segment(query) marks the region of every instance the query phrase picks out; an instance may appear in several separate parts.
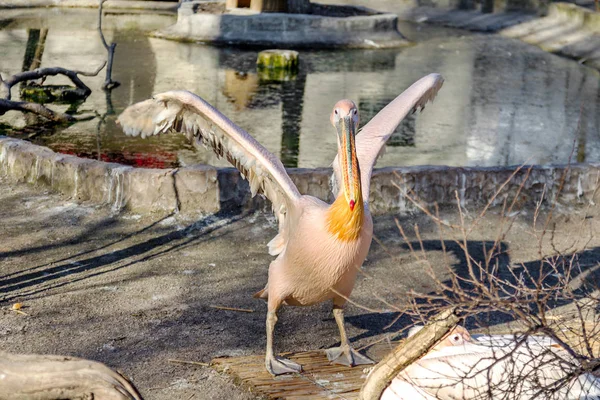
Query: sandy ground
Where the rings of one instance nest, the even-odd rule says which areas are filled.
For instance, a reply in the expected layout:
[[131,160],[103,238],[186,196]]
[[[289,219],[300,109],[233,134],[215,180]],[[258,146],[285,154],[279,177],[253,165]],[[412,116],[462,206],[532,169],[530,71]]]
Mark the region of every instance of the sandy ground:
[[[97,360],[122,371],[131,378],[146,399],[248,399],[254,396],[234,384],[232,380],[206,367],[174,364],[169,359],[208,362],[216,356],[263,354],[265,344],[264,323],[266,305],[251,297],[266,281],[269,262],[266,245],[276,232],[274,218],[265,214],[235,215],[210,215],[192,222],[176,216],[161,217],[126,214],[114,215],[110,209],[75,204],[69,199],[26,184],[12,184],[0,177],[0,350],[18,353],[47,353],[77,356]],[[393,219],[397,217],[414,245],[416,239],[413,227],[417,223],[429,259],[435,264],[442,256],[435,225],[423,215],[376,217],[374,232],[385,248],[374,241],[364,268],[368,276],[360,276],[352,296],[354,301],[377,309],[388,308],[375,298],[380,297],[392,303],[402,301],[398,294],[409,288],[428,290],[430,283],[420,263],[416,263],[399,235]],[[287,308],[281,311],[276,333],[276,350],[296,351],[331,347],[338,342],[338,334],[328,304],[307,308]],[[598,207],[582,206],[571,208],[557,208],[556,248],[567,253],[588,243],[580,259],[584,264],[593,266],[600,260]],[[396,317],[397,313],[375,313],[350,305],[347,311],[347,326],[350,339],[360,347],[397,331],[404,322],[385,328]],[[502,263],[508,265],[540,259],[537,245],[531,234],[533,213],[529,211],[518,216],[503,243]],[[469,245],[476,257],[480,255],[483,242],[494,241],[501,219],[501,210],[493,209],[470,236]],[[464,261],[456,247],[450,246],[450,258],[458,269]],[[210,305],[253,309],[252,313],[218,310]],[[441,216],[448,221],[457,221],[457,212],[447,209]],[[15,302],[23,302],[25,315],[8,310]],[[467,220],[471,221],[478,213],[468,209]],[[546,244],[541,251],[547,254],[553,250]]]

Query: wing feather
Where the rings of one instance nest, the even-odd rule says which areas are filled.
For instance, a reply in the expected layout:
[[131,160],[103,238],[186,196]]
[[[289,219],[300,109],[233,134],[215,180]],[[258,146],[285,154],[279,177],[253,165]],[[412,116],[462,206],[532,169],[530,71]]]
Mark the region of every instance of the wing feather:
[[117,119],[126,135],[146,137],[171,132],[179,132],[213,150],[219,157],[223,157],[236,167],[249,182],[252,196],[262,192],[272,203],[274,212],[280,220],[280,226],[287,211],[301,196],[296,187],[287,174],[280,160],[265,148],[250,135],[197,95],[187,91],[172,91],[159,94],[150,99],[130,106]]
[[[440,74],[432,73],[420,79],[399,95],[366,124],[356,136],[356,143],[357,155],[361,172],[361,183],[364,201],[368,202],[369,197],[370,183],[373,168],[377,160],[385,151],[385,143],[409,112],[414,112],[424,109],[426,103],[433,100],[445,81]],[[333,164],[335,179],[339,182],[341,177],[337,156]]]

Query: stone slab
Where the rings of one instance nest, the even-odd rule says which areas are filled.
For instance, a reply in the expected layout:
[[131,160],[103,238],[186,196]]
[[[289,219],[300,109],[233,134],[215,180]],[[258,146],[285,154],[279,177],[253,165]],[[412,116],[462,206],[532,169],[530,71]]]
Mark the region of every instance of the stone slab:
[[154,212],[164,214],[180,211],[190,215],[208,212],[215,212],[220,209],[219,192],[216,169],[209,166],[198,166],[180,169],[145,169],[86,159],[56,153],[44,147],[35,145],[22,140],[0,136],[0,174],[7,175],[15,182],[26,182],[50,188],[66,195],[79,202],[90,202],[111,207],[116,211],[125,210],[142,213]]
[[536,13],[525,11],[503,11],[495,13],[483,13],[478,10],[468,10],[428,7],[425,6],[413,9],[403,14],[403,18],[410,19],[419,22],[424,22],[456,28],[479,32],[495,33],[503,29],[537,19]]

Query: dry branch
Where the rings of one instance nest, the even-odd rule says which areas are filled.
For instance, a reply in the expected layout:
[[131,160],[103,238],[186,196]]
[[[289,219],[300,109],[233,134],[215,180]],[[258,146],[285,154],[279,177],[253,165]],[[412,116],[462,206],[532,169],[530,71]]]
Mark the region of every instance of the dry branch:
[[62,123],[68,123],[91,119],[95,116],[91,115],[86,115],[76,116],[54,111],[40,104],[27,102],[0,99],[0,115],[4,115],[8,111],[12,110],[37,114],[51,121]]
[[102,364],[93,361],[70,357],[46,355],[18,355],[0,352],[0,374],[3,378],[0,382],[0,391],[3,400],[37,400],[70,399],[137,400],[143,399],[136,389],[126,378]]
[[42,79],[48,76],[62,75],[66,76],[75,84],[76,88],[74,92],[79,96],[85,98],[91,93],[91,89],[81,81],[78,75],[89,76],[95,76],[106,66],[105,62],[93,72],[86,72],[70,70],[60,67],[40,68],[30,71],[25,71],[14,75],[5,80],[0,75],[0,115],[4,114],[8,111],[12,110],[37,114],[51,121],[65,123],[88,119],[90,116],[75,117],[64,113],[54,111],[38,103],[11,100],[11,88],[18,83],[38,79]]
[[255,311],[252,309],[247,309],[230,307],[214,305],[210,305],[209,307],[216,309],[230,311],[243,312],[248,313],[252,313]]
[[26,71],[16,74],[5,80],[0,80],[0,97],[10,101],[11,97],[11,90],[13,86],[20,82],[44,78],[50,76],[62,75],[66,76],[74,83],[78,90],[81,97],[86,97],[91,93],[91,89],[81,81],[78,75],[89,76],[95,76],[103,69],[107,62],[105,62],[93,72],[86,72],[70,70],[60,67],[39,68],[31,71]]
[[70,115],[54,111],[40,104],[27,102],[0,99],[0,116],[11,110],[32,113],[39,115],[55,122],[74,122],[78,119]]
[[200,362],[183,360],[173,359],[168,359],[167,361],[171,363],[182,364],[196,365],[199,366],[208,367],[211,365],[208,363]]
[[[456,221],[448,222],[440,217],[438,207],[430,208],[408,187],[402,186],[407,198],[429,217],[437,229],[424,238],[417,224],[410,236],[396,219],[397,227],[410,254],[430,280],[431,287],[424,291],[410,290],[398,303],[391,306],[383,299],[373,296],[401,316],[424,322],[434,316],[445,329],[437,332],[430,325],[427,336],[413,336],[376,366],[362,388],[360,399],[378,399],[389,383],[402,371],[405,377],[422,379],[408,382],[435,397],[441,388],[456,391],[443,393],[471,399],[468,390],[476,390],[480,399],[548,398],[561,400],[563,395],[598,395],[582,386],[595,378],[587,378],[600,371],[600,320],[597,308],[600,290],[599,276],[600,264],[596,259],[583,263],[580,259],[594,257],[595,249],[590,249],[592,231],[570,238],[562,248],[556,240],[561,219],[556,219],[559,194],[565,185],[565,175],[561,175],[556,192],[544,187],[533,213],[532,227],[528,231],[539,260],[516,264],[510,260],[510,232],[519,214],[521,193],[529,182],[531,169],[521,166],[504,182],[499,182],[497,189],[481,212],[467,213],[457,193]],[[431,381],[441,376],[433,374],[426,383],[418,373],[428,366],[405,369],[431,349],[435,342],[458,321],[458,316],[469,319],[471,325],[484,327],[498,321],[515,321],[510,327],[513,342],[496,348],[476,365],[462,364],[454,369],[455,380]],[[500,217],[489,240],[474,239],[475,229],[483,223],[493,204],[501,201]],[[438,238],[443,256],[441,260],[431,258],[427,252]],[[452,313],[451,319],[440,322],[440,308]],[[587,226],[587,210],[582,214],[581,227]],[[516,189],[509,190],[508,182],[518,181]],[[545,340],[552,345],[535,345],[536,340]],[[543,335],[542,339],[527,340],[531,335]],[[480,249],[472,245],[481,241]],[[557,375],[545,375],[549,370]]]
[[109,45],[106,41],[102,29],[102,25],[103,5],[106,0],[99,0],[98,25],[98,30],[102,43],[106,50],[108,55],[107,63],[107,67],[105,80],[102,86],[102,90],[109,91],[119,86],[120,83],[112,80],[112,68],[114,59],[114,55],[116,48],[117,44],[113,42]]
[[435,317],[421,330],[409,338],[395,349],[376,365],[362,387],[360,395],[360,400],[378,400],[385,389],[396,375],[426,353],[441,339],[457,325],[461,318],[456,313],[455,309],[448,309],[443,311]]

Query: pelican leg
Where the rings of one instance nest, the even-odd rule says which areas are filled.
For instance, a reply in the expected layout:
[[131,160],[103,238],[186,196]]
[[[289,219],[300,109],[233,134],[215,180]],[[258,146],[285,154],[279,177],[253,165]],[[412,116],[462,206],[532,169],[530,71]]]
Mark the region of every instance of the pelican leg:
[[268,311],[266,323],[267,337],[267,345],[265,361],[265,365],[268,372],[275,376],[287,373],[297,373],[302,371],[302,366],[290,360],[280,357],[275,357],[273,353],[273,344],[274,328],[277,321],[276,311]]
[[329,348],[326,352],[329,361],[335,364],[345,365],[351,367],[358,365],[375,364],[372,360],[353,349],[348,341],[344,325],[344,317],[343,308],[334,305],[333,313],[340,332],[341,344],[339,347]]

